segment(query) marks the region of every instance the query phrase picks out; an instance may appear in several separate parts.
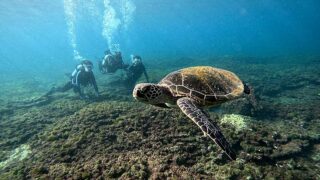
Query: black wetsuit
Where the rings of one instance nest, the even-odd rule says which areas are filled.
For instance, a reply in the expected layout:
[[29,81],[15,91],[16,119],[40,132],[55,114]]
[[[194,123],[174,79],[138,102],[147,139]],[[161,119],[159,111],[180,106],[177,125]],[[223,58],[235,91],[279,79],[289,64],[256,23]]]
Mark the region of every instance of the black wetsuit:
[[119,69],[125,69],[129,66],[125,64],[124,63],[121,55],[117,55],[107,54],[101,62],[99,62],[99,66],[100,72],[104,74],[107,73],[114,73]]
[[55,92],[64,92],[69,90],[73,88],[74,92],[79,94],[82,98],[85,98],[83,91],[82,86],[85,87],[89,85],[92,85],[94,88],[97,96],[99,94],[97,84],[94,75],[92,71],[86,72],[82,66],[83,65],[78,65],[76,69],[73,72],[70,78],[70,81],[65,84],[65,85],[60,87],[54,88],[47,93],[46,95],[49,95]]
[[149,82],[149,78],[147,73],[145,67],[141,61],[140,62],[136,62],[129,66],[127,70],[127,76],[125,81],[126,85],[130,87],[130,88],[133,87],[138,80],[141,76],[143,74],[144,74],[147,81],[148,82]]

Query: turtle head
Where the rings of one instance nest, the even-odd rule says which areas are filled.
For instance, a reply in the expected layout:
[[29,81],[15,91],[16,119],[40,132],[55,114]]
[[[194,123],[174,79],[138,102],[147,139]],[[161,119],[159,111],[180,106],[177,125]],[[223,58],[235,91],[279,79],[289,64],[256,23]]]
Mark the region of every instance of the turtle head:
[[166,88],[157,84],[149,83],[141,83],[136,85],[133,91],[133,97],[137,100],[146,103],[156,105],[154,104],[159,104],[166,103],[169,96],[168,91]]

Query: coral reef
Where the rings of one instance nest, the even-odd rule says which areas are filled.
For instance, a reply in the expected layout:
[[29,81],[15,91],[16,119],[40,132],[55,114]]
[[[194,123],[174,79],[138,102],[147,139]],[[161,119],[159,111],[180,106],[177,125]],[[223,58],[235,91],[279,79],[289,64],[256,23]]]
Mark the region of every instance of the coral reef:
[[[12,107],[5,106],[6,101],[1,101],[0,116],[0,179],[163,179],[167,178],[178,179],[319,179],[320,120],[319,94],[319,66],[313,65],[296,68],[296,61],[282,65],[273,61],[266,64],[264,59],[258,60],[251,58],[218,57],[213,60],[198,60],[198,64],[208,64],[232,70],[254,87],[257,101],[259,108],[253,107],[245,97],[208,110],[211,118],[219,124],[225,136],[238,156],[237,161],[230,161],[212,141],[203,135],[200,129],[182,113],[174,109],[164,109],[132,101],[130,92],[119,85],[113,84],[111,80],[104,82],[104,77],[97,78],[101,91],[101,100],[90,102],[77,99],[72,93],[55,94],[50,102],[32,107],[16,109]],[[166,61],[157,61],[156,66],[148,65],[153,70],[148,71],[154,82],[171,70],[181,68],[172,62],[172,69],[166,69]],[[192,64],[191,58],[185,58],[184,66]],[[121,77],[116,75],[112,78]]]

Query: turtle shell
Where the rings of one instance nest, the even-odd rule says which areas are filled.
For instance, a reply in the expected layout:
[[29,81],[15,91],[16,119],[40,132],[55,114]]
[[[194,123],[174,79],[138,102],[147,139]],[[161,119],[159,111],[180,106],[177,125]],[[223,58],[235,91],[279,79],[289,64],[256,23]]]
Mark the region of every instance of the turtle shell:
[[193,99],[201,105],[205,106],[212,105],[216,105],[232,99],[234,99],[242,95],[244,90],[244,86],[241,80],[233,73],[229,71],[213,67],[207,66],[199,66],[193,67],[186,68],[170,73],[159,82],[159,85],[165,86],[169,88],[171,92],[174,97],[189,97]]

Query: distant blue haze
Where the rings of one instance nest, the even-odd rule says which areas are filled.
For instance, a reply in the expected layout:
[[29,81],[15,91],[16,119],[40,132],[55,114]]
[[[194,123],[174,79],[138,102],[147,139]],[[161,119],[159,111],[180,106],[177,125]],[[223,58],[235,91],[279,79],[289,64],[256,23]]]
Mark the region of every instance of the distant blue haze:
[[[113,42],[119,44],[125,60],[129,61],[129,54],[140,54],[146,62],[163,58],[177,58],[187,56],[197,58],[226,55],[257,56],[292,55],[320,55],[320,0],[197,0],[132,0],[135,10],[132,16],[132,20],[127,29],[119,28],[113,35]],[[0,5],[0,61],[2,65],[3,72],[21,72],[33,70],[39,72],[54,72],[57,68],[59,73],[68,69],[72,70],[77,61],[73,58],[73,49],[70,43],[70,37],[67,26],[63,0],[1,0]],[[103,0],[89,1],[73,0],[77,7],[75,13],[75,32],[77,48],[81,56],[95,61],[103,55],[104,50],[108,48],[107,40],[102,36],[104,12],[105,8]],[[122,1],[110,0],[113,7],[118,10]],[[88,2],[94,5],[95,9],[88,9]]]

